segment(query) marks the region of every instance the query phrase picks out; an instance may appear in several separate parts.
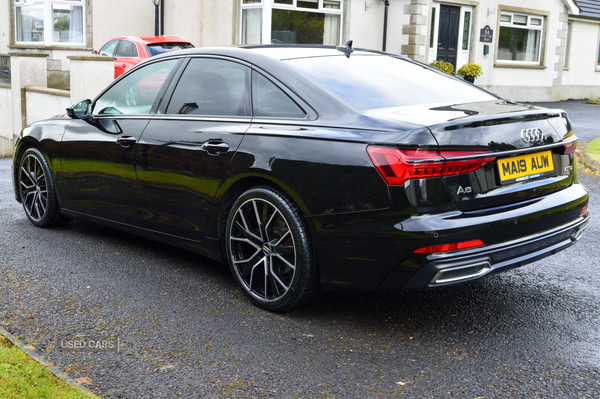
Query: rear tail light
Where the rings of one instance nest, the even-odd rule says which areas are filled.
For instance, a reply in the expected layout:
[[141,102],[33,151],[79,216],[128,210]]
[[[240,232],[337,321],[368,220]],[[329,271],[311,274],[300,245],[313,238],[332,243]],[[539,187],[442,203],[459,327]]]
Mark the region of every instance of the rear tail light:
[[573,154],[576,150],[577,146],[577,142],[576,142],[565,145],[563,148],[563,155]]
[[446,150],[418,149],[401,149],[385,147],[368,146],[367,151],[373,163],[388,185],[400,185],[409,180],[453,175],[473,172],[486,164],[494,161],[496,157],[491,157],[460,160],[452,160],[456,158],[489,154],[491,151],[467,150]]
[[481,246],[485,245],[481,240],[477,239],[477,240],[468,241],[464,242],[447,244],[431,246],[420,248],[412,252],[414,253],[425,253],[423,254],[446,252],[459,250]]
[[585,205],[582,209],[580,213],[580,216],[583,215],[588,212],[588,205]]

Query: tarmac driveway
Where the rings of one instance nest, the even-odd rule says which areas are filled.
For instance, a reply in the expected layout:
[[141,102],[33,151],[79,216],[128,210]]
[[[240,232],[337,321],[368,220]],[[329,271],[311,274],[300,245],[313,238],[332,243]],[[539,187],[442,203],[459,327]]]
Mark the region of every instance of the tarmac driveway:
[[[106,398],[289,397],[344,397],[477,398],[537,397],[596,398],[600,389],[600,233],[599,223],[600,177],[582,174],[580,178],[591,192],[591,224],[581,242],[557,255],[519,269],[478,281],[430,291],[389,293],[324,293],[308,307],[286,314],[272,314],[253,307],[238,290],[227,268],[194,254],[89,223],[77,222],[53,229],[37,229],[28,222],[20,205],[13,198],[9,175],[11,159],[0,160],[0,325],[27,343],[74,378],[89,377],[90,389]],[[600,133],[591,129],[594,113],[580,118],[570,112],[581,139]]]

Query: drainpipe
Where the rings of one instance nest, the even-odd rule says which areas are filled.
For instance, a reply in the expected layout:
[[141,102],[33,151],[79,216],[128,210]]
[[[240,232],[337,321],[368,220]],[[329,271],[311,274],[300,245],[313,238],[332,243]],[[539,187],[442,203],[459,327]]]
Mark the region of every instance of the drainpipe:
[[165,5],[164,7],[165,0],[162,0],[160,6],[160,35],[163,36],[164,36],[164,15]]
[[155,7],[155,25],[154,34],[155,36],[159,36],[159,6],[161,2],[161,0],[152,0]]
[[385,4],[384,19],[383,38],[383,44],[382,51],[386,51],[387,31],[388,13],[389,1],[387,0],[383,0]]

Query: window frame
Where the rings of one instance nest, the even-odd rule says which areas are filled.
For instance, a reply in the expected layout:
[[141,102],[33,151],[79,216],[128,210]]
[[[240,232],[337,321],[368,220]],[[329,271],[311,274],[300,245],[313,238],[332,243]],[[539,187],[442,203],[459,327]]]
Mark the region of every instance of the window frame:
[[600,72],[600,24],[599,26],[598,39],[596,49],[597,50],[596,61],[595,71],[598,72]]
[[[113,57],[118,58],[124,58],[131,59],[138,58],[140,57],[139,53],[138,44],[135,42],[130,40],[124,39],[119,39],[118,38],[119,42],[116,47],[113,54]],[[123,44],[124,43],[131,43],[133,46],[134,51],[135,49],[135,54],[131,56],[118,56],[117,54]]]
[[95,119],[120,119],[146,117],[151,117],[158,112],[158,107],[161,106],[166,95],[167,90],[171,87],[174,78],[181,70],[181,66],[184,60],[182,57],[170,57],[166,58],[160,59],[148,63],[130,74],[132,75],[147,68],[150,68],[158,63],[162,63],[171,61],[175,61],[175,63],[168,75],[163,82],[147,113],[141,113],[105,114],[95,113],[98,101],[115,87],[121,84],[126,78],[116,80],[102,91],[93,101],[91,106],[92,110],[92,117]]
[[[268,120],[291,120],[304,121],[308,120],[310,116],[305,107],[297,99],[290,95],[288,91],[283,89],[272,77],[253,69],[251,79],[251,99],[252,117],[257,119]],[[282,116],[261,114],[256,110],[258,101],[258,88],[256,87],[259,77],[269,82],[291,101],[298,109],[304,113],[304,117],[286,115]]]
[[[548,31],[547,27],[550,14],[549,12],[513,7],[507,7],[505,6],[500,8],[498,12],[497,29],[498,38],[496,40],[494,59],[494,66],[497,67],[545,69],[545,55],[547,35]],[[506,60],[499,58],[500,34],[501,27],[506,27],[540,31],[540,38],[538,60],[534,61]],[[527,25],[514,24],[514,15],[527,16]],[[530,24],[532,18],[537,19],[541,19],[541,25],[539,26]],[[503,15],[511,15],[511,23],[501,21]]]
[[[13,46],[17,47],[24,46],[63,47],[88,49],[88,30],[89,20],[87,2],[83,0],[11,0],[11,21],[12,27],[11,31],[13,36],[11,41]],[[53,5],[74,6],[81,7],[82,11],[82,30],[81,32],[82,42],[68,42],[54,41]],[[16,38],[20,37],[18,33],[17,14],[18,8],[24,8],[35,5],[43,7],[43,29],[44,41],[20,41]]]
[[[252,66],[244,62],[226,57],[218,56],[195,55],[195,56],[186,57],[179,67],[179,69],[172,79],[164,93],[164,100],[157,111],[157,113],[169,118],[207,120],[250,120],[252,117],[252,103],[251,84]],[[248,72],[245,78],[245,91],[241,99],[244,101],[248,115],[222,115],[200,114],[188,114],[170,113],[168,112],[174,97],[177,88],[180,82],[191,62],[198,59],[203,60],[215,60],[229,62],[247,68]]]
[[244,10],[253,9],[261,9],[261,43],[253,43],[248,45],[267,44],[271,44],[272,14],[273,9],[318,13],[323,14],[331,14],[340,16],[340,23],[338,39],[336,46],[341,44],[344,25],[344,14],[345,0],[340,0],[340,9],[325,8],[324,5],[325,0],[318,0],[318,8],[306,8],[297,6],[298,0],[293,0],[291,5],[275,3],[275,0],[260,0],[256,3],[244,3],[252,0],[239,0],[238,32],[237,37],[238,44],[245,45],[243,41],[244,23],[243,18]]

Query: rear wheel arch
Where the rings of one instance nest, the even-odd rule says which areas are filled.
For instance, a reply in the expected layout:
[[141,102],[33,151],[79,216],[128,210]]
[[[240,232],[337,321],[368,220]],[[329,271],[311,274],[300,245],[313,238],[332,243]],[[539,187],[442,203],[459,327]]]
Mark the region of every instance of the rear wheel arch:
[[290,199],[300,210],[304,217],[309,215],[307,207],[301,200],[299,196],[293,189],[277,179],[271,176],[257,175],[251,175],[232,180],[232,178],[221,187],[222,194],[217,195],[222,198],[219,203],[217,226],[218,239],[223,240],[229,213],[236,199],[246,191],[253,187],[262,186],[267,186],[279,191]]
[[265,310],[278,311],[290,310],[309,301],[317,291],[319,283],[319,274],[316,258],[316,254],[309,223],[291,197],[281,189],[271,184],[250,185],[235,198],[232,205],[228,207],[226,226],[222,241],[225,248],[225,256],[235,280],[252,302]]

